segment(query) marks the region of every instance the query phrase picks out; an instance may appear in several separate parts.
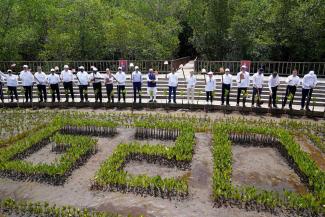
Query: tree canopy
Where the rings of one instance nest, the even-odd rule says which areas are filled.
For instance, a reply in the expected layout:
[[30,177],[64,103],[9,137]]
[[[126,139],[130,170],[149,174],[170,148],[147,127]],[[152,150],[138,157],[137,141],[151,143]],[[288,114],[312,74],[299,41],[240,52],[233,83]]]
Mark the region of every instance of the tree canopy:
[[325,0],[204,0],[57,0],[1,0],[0,8],[0,60],[64,60],[117,59],[121,58],[132,59],[168,59],[189,55],[193,57],[198,56],[203,59],[218,60],[236,60],[243,59],[297,61],[325,61]]

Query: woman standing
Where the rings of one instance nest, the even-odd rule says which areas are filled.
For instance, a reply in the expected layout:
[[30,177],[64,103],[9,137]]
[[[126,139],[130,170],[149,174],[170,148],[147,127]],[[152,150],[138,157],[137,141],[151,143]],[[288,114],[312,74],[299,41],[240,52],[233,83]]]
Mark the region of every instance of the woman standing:
[[13,96],[14,94],[15,98],[17,101],[18,103],[18,95],[17,90],[18,80],[18,76],[13,74],[12,75],[12,70],[10,69],[7,71],[8,73],[6,80],[7,78],[7,85],[9,93],[11,100],[12,103],[13,101]]
[[104,77],[105,81],[106,91],[107,91],[108,103],[114,103],[114,97],[113,86],[114,78],[109,68],[107,68],[106,71],[106,73]]
[[194,74],[194,71],[190,71],[190,75],[187,79],[187,99],[188,103],[190,103],[190,99],[191,97],[191,102],[193,105],[194,101],[194,93],[196,82],[197,82],[196,77]]

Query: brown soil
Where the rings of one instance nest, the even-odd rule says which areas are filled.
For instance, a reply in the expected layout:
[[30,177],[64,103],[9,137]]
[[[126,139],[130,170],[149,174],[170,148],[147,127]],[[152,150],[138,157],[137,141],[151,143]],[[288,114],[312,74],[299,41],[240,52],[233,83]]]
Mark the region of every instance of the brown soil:
[[52,144],[50,143],[38,151],[30,155],[23,160],[36,164],[40,163],[49,164],[54,163],[55,161],[59,159],[62,154],[60,153],[61,154],[52,151]]
[[318,148],[314,145],[312,141],[310,141],[305,135],[301,135],[301,134],[295,137],[296,142],[299,144],[303,151],[304,151],[310,155],[310,156],[315,162],[318,166],[318,167],[324,171],[325,171],[325,154]]
[[[145,216],[210,216],[222,216],[245,217],[249,216],[260,217],[272,216],[272,214],[252,211],[248,212],[242,209],[234,208],[213,208],[213,202],[210,196],[212,192],[212,181],[213,163],[210,149],[211,145],[211,134],[196,133],[196,147],[191,170],[182,175],[189,178],[189,187],[190,195],[188,199],[182,201],[170,200],[148,196],[143,197],[130,193],[125,194],[117,192],[112,192],[90,191],[89,188],[92,180],[101,163],[109,157],[120,142],[129,142],[133,140],[135,132],[133,129],[118,129],[119,134],[112,138],[99,138],[98,146],[99,151],[86,162],[85,165],[75,170],[66,182],[64,186],[55,186],[33,182],[19,182],[4,178],[0,178],[0,198],[12,197],[15,199],[29,199],[33,201],[46,201],[60,205],[70,205],[83,208],[84,207],[93,208],[97,210],[104,211],[118,212],[126,216],[129,213],[136,216],[142,214]],[[162,169],[155,167],[159,171]]]
[[233,157],[233,168],[232,181],[235,185],[246,186],[254,186],[262,189],[276,191],[281,192],[285,189],[290,191],[294,191],[302,194],[307,192],[307,188],[301,183],[300,179],[293,169],[290,168],[286,161],[281,155],[275,148],[246,147],[238,145],[233,145],[232,149]]

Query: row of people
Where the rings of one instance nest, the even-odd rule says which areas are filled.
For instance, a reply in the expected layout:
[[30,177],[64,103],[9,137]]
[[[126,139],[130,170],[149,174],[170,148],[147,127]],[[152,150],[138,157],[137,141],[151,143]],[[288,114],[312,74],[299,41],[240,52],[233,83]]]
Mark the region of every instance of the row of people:
[[[38,67],[37,71],[34,75],[28,70],[28,66],[24,64],[23,69],[19,76],[12,74],[12,70],[8,70],[8,75],[1,73],[2,77],[6,78],[9,92],[13,101],[13,94],[18,101],[17,89],[18,77],[22,82],[27,103],[28,99],[32,100],[32,90],[33,82],[36,82],[39,93],[40,101],[47,100],[46,85],[49,84],[52,94],[52,102],[55,102],[55,93],[59,102],[60,100],[59,83],[63,82],[67,102],[70,94],[73,102],[74,100],[74,94],[73,89],[74,81],[77,80],[79,88],[81,102],[88,101],[88,86],[92,82],[95,94],[95,100],[102,102],[102,81],[105,84],[108,98],[108,102],[114,102],[113,85],[115,80],[117,84],[118,101],[120,102],[122,96],[125,103],[125,88],[126,76],[121,67],[118,68],[118,71],[114,76],[108,68],[103,76],[96,67],[92,67],[92,73],[86,72],[84,67],[80,66],[76,75],[73,74],[68,65],[64,65],[64,69],[60,74],[58,66],[51,70],[51,74],[47,75],[42,71],[41,67]],[[297,70],[295,68],[286,81],[287,84],[286,93],[281,107],[284,108],[289,98],[289,108],[292,109],[292,103],[298,86],[302,83],[302,92],[301,109],[305,108],[305,102],[307,97],[306,109],[309,110],[309,105],[313,89],[317,83],[317,78],[312,70],[301,80],[297,74]],[[250,85],[250,76],[246,66],[244,64],[238,73],[236,78],[237,86],[237,106],[239,106],[240,97],[243,96],[243,106],[245,106],[247,95],[247,90]],[[262,93],[264,77],[264,69],[260,68],[252,77],[253,88],[252,105],[260,107],[262,103],[261,97]],[[223,106],[226,100],[226,105],[229,105],[229,97],[233,81],[233,77],[230,73],[230,69],[220,70],[223,74],[221,78],[222,87],[221,102]],[[268,79],[269,99],[269,106],[277,107],[277,91],[280,81],[278,73],[274,72]],[[149,69],[147,76],[147,88],[150,98],[149,102],[155,102],[156,100],[158,74],[153,69]],[[134,103],[138,96],[140,104],[141,102],[141,89],[143,81],[142,74],[139,70],[139,66],[135,66],[135,71],[132,73],[131,78],[133,85]],[[174,70],[167,75],[169,92],[168,97],[169,104],[171,100],[173,94],[173,102],[176,103],[176,95],[178,83],[178,77]],[[205,82],[206,102],[213,102],[213,92],[216,88],[216,80],[213,76],[213,72],[209,72]],[[196,83],[196,77],[192,71],[187,79],[187,99],[189,103],[194,103],[194,95]],[[3,101],[3,96],[2,89],[0,89],[0,96]],[[0,86],[2,87],[0,79]]]

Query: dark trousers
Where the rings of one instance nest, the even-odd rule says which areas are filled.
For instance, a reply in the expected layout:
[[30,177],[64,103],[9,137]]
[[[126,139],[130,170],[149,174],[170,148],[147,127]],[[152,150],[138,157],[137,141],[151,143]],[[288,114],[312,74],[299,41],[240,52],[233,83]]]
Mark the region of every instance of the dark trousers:
[[11,100],[12,103],[13,99],[13,96],[15,96],[15,98],[18,102],[18,98],[17,87],[13,86],[8,86],[8,89]]
[[[226,103],[228,106],[229,104],[230,88],[230,84],[224,84],[223,82],[222,87],[222,91],[221,100],[223,106],[224,103],[224,99],[226,94]],[[227,96],[226,93],[226,91],[227,92]]]
[[138,92],[139,96],[139,101],[141,104],[141,82],[133,82],[133,88],[134,98],[134,102],[136,102],[136,95]]
[[212,103],[213,100],[212,91],[206,91],[206,101],[207,103],[210,99],[211,103]]
[[252,103],[253,106],[255,102],[255,98],[257,95],[257,101],[256,99],[257,106],[260,106],[261,104],[261,100],[262,88],[259,88],[253,87]]
[[66,101],[70,100],[69,99],[69,93],[67,92],[71,92],[70,93],[72,100],[74,100],[73,83],[72,80],[71,82],[63,82],[63,84],[65,91]]
[[95,95],[95,102],[98,102],[98,98],[99,99],[101,103],[102,101],[102,86],[101,82],[97,82],[99,83],[93,83],[93,87]]
[[[246,93],[247,89],[248,88],[244,87],[242,88],[238,88],[237,91],[237,106],[239,104],[240,100],[240,96],[242,95],[242,91],[245,91]],[[243,105],[244,107],[246,102],[246,98],[244,95],[243,97]]]
[[57,99],[59,103],[60,101],[60,95],[59,88],[59,84],[50,84],[52,98],[52,102],[55,102],[55,94],[57,95]]
[[314,89],[306,89],[302,88],[302,97],[301,104],[301,108],[304,108],[306,99],[307,96],[306,108],[309,108],[309,106],[313,90]]
[[285,107],[288,97],[291,93],[292,97],[289,103],[289,108],[292,108],[292,105],[296,91],[296,86],[292,86],[288,85],[286,89],[286,92],[284,100],[282,106]]
[[122,98],[120,96],[122,91],[123,100],[125,103],[125,85],[117,85],[118,98],[118,102],[120,102],[120,98]]
[[88,89],[88,85],[79,85],[79,89],[81,102],[83,102],[85,98],[86,101],[88,101],[88,92],[87,94]]
[[32,86],[23,86],[25,94],[25,99],[27,103],[28,101],[29,98],[31,103],[32,101]]
[[3,85],[0,81],[0,99],[3,103],[4,100],[3,89]]
[[276,106],[276,102],[277,90],[278,86],[274,86],[276,87],[271,87],[272,93],[273,94],[269,96],[269,106],[271,106],[271,103],[275,108]]
[[176,91],[177,87],[175,87],[169,86],[169,95],[168,99],[170,103],[171,99],[171,95],[173,94],[173,102],[176,103]]
[[108,100],[108,102],[110,102],[114,103],[114,99],[113,88],[113,84],[106,84],[106,88]]
[[47,101],[47,96],[46,85],[42,85],[38,84],[37,87],[39,95],[40,101],[43,102],[43,97],[45,102]]

